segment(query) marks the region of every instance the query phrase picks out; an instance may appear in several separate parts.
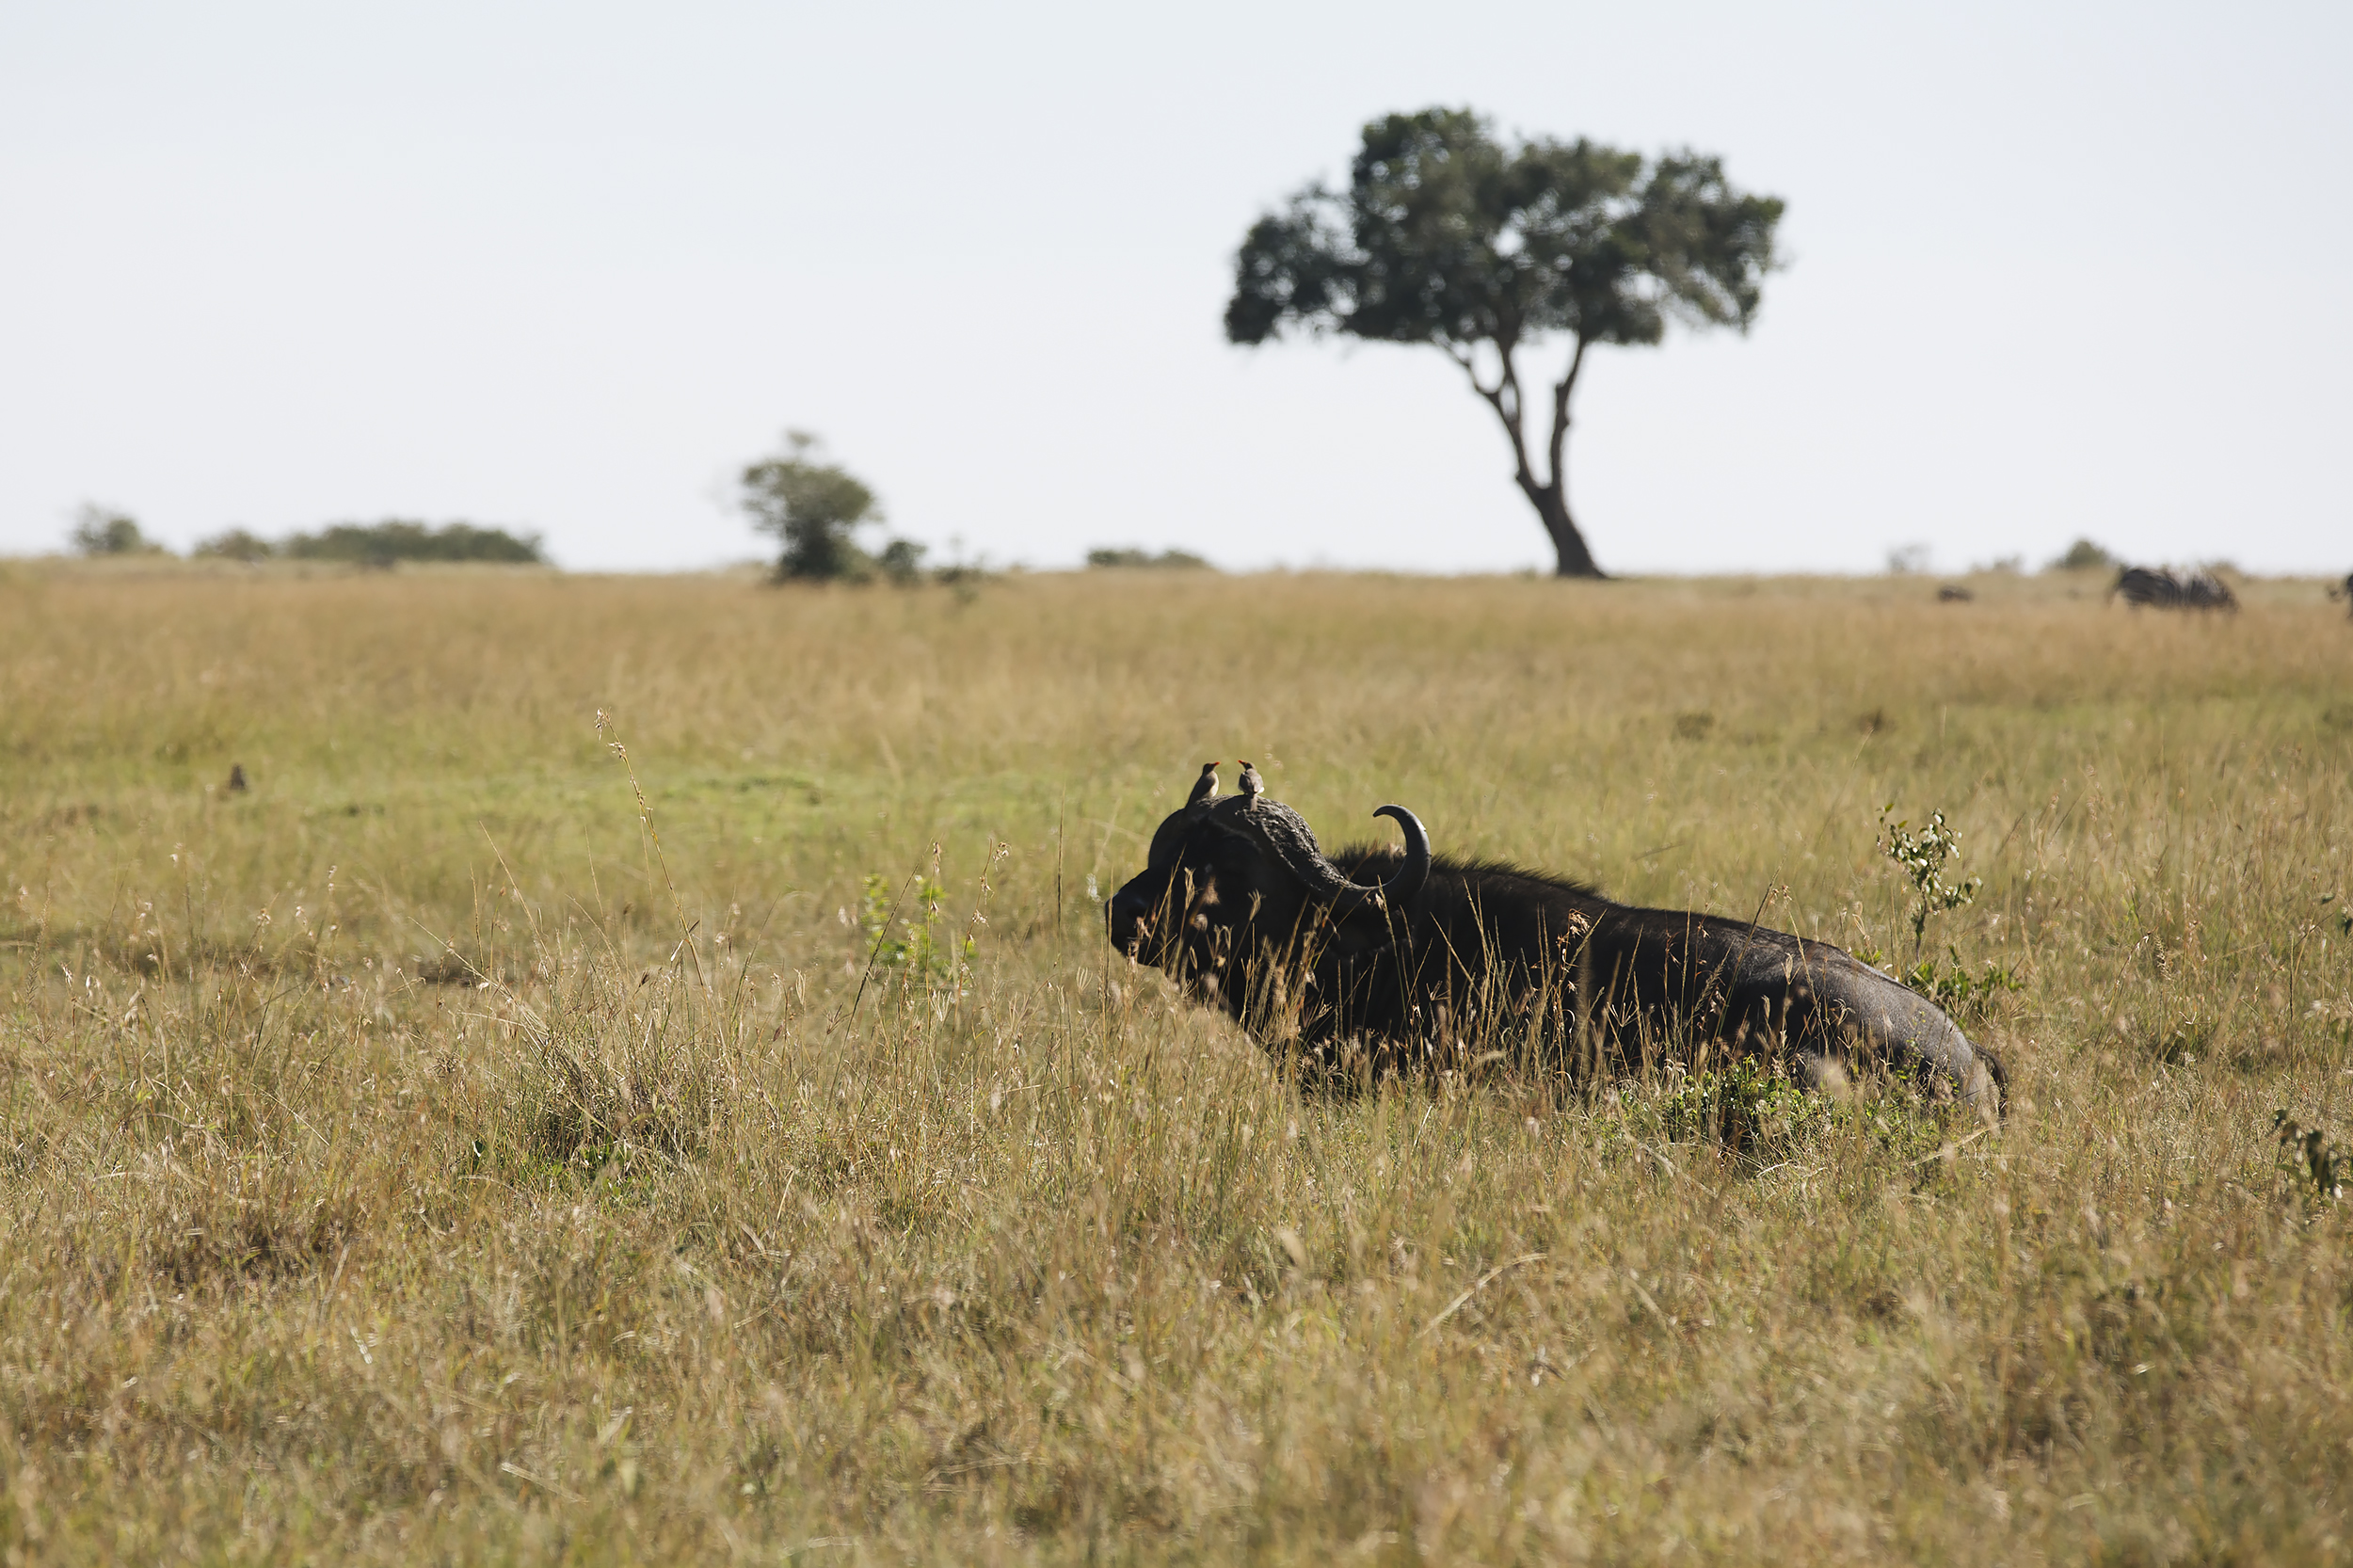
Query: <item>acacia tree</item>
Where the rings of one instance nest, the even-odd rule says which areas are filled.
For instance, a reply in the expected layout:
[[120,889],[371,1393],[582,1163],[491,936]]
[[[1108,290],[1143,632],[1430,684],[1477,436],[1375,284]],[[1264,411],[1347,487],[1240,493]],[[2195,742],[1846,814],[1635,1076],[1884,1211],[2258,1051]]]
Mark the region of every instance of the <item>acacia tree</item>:
[[[1734,190],[1716,157],[1682,152],[1649,159],[1586,140],[1501,143],[1473,111],[1433,108],[1368,123],[1344,192],[1311,184],[1251,228],[1236,258],[1236,291],[1224,318],[1230,342],[1254,346],[1289,328],[1439,347],[1456,360],[1504,425],[1516,463],[1514,477],[1557,548],[1559,575],[1601,577],[1567,503],[1563,466],[1572,395],[1593,344],[1657,344],[1671,316],[1693,327],[1749,327],[1761,302],[1762,277],[1775,266],[1774,237],[1784,201]],[[1541,339],[1565,332],[1572,342],[1564,375],[1548,384],[1549,425],[1541,470],[1531,450],[1519,353]]]

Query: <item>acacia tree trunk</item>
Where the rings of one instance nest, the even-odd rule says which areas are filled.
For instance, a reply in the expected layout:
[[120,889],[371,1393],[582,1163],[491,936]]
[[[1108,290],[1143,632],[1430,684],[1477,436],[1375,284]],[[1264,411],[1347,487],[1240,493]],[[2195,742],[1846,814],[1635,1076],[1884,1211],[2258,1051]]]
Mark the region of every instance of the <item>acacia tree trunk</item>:
[[1561,477],[1557,475],[1550,485],[1523,484],[1524,492],[1538,513],[1557,552],[1556,577],[1603,579],[1608,575],[1599,568],[1574,520],[1566,500]]
[[1512,444],[1515,461],[1515,481],[1535,509],[1557,552],[1556,577],[1603,579],[1607,577],[1595,562],[1571,515],[1565,493],[1565,446],[1570,422],[1569,406],[1588,344],[1581,336],[1577,341],[1564,377],[1551,387],[1551,425],[1546,452],[1550,474],[1541,479],[1532,464],[1524,424],[1524,401],[1515,360],[1516,343],[1505,338],[1494,342],[1500,364],[1493,386],[1481,380],[1474,354],[1469,346],[1450,349],[1481,397],[1494,408]]

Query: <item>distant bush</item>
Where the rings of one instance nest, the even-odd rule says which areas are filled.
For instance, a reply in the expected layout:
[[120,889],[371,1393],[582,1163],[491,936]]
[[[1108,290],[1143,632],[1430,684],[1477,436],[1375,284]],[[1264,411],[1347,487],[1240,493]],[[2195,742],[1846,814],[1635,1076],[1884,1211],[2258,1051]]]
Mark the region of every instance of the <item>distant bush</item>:
[[2087,537],[2078,537],[2063,553],[2050,562],[2045,569],[2057,571],[2105,570],[2121,566],[2121,561],[2103,547]]
[[233,528],[198,542],[192,553],[197,558],[223,559],[250,563],[267,559],[275,552],[276,546],[243,528]]
[[345,562],[385,568],[401,561],[544,564],[546,559],[540,535],[515,536],[504,530],[455,521],[438,528],[415,521],[389,520],[374,524],[341,523],[313,534],[295,534],[275,547],[274,553],[289,559]]
[[90,503],[81,507],[70,537],[71,546],[79,554],[90,557],[168,553],[163,546],[146,538],[134,518]]
[[503,529],[454,522],[436,528],[420,522],[390,520],[375,524],[337,523],[315,533],[297,533],[275,543],[243,528],[232,528],[199,542],[193,552],[195,557],[254,563],[274,558],[339,562],[383,568],[398,562],[477,562],[544,565],[546,559],[540,535],[517,536]]
[[745,467],[740,478],[740,504],[758,531],[774,535],[783,543],[775,580],[868,582],[879,571],[900,586],[921,582],[920,558],[926,547],[904,538],[889,538],[877,557],[859,546],[853,536],[857,529],[885,520],[873,491],[840,465],[825,461],[823,440],[807,431],[788,430],[785,452]]
[[913,586],[922,580],[921,559],[929,547],[904,537],[894,537],[888,542],[874,564],[895,586]]
[[1213,570],[1209,561],[1194,553],[1174,549],[1166,550],[1156,555],[1140,548],[1128,547],[1116,548],[1094,548],[1087,552],[1086,562],[1089,568],[1144,568]]

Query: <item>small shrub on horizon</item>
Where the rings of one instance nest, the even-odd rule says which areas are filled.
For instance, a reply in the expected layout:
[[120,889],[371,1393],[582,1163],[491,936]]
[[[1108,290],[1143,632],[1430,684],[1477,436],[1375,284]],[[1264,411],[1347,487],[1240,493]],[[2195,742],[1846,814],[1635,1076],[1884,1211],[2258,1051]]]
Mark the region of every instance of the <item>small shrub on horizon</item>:
[[275,547],[276,553],[290,559],[343,562],[385,568],[398,562],[475,562],[532,565],[546,563],[540,535],[516,536],[504,529],[454,521],[436,528],[416,520],[388,520],[374,524],[336,523],[314,534],[296,533]]
[[2112,569],[2121,564],[2111,552],[2087,536],[2078,536],[2064,552],[2047,564],[2046,571],[2082,571]]
[[91,503],[81,506],[69,540],[75,552],[86,557],[168,554],[162,544],[147,539],[136,520],[127,514]]
[[1193,552],[1171,548],[1155,554],[1139,547],[1098,547],[1088,551],[1085,563],[1089,568],[1127,568],[1204,570],[1215,569],[1206,558]]
[[232,528],[200,541],[191,552],[194,559],[225,559],[249,564],[271,558],[278,551],[274,544],[241,527]]
[[911,539],[896,537],[889,540],[875,562],[885,577],[895,586],[914,586],[922,581],[921,558],[927,552],[927,547]]

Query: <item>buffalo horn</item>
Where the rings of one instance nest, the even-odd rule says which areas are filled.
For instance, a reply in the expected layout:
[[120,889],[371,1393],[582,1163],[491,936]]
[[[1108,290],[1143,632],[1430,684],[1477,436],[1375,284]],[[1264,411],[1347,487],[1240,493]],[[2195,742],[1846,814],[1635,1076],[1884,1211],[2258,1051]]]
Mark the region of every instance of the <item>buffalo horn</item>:
[[1370,886],[1352,881],[1322,854],[1305,822],[1291,808],[1263,797],[1238,797],[1210,808],[1225,823],[1252,836],[1316,896],[1340,906],[1368,899],[1378,904],[1409,898],[1420,889],[1432,864],[1428,837],[1417,818],[1401,806],[1385,805],[1373,814],[1397,820],[1407,840],[1404,863]]
[[1387,804],[1375,809],[1374,817],[1389,817],[1399,824],[1405,840],[1404,862],[1379,881],[1385,900],[1400,901],[1410,899],[1419,891],[1432,867],[1432,854],[1429,840],[1423,825],[1410,810],[1401,805]]

